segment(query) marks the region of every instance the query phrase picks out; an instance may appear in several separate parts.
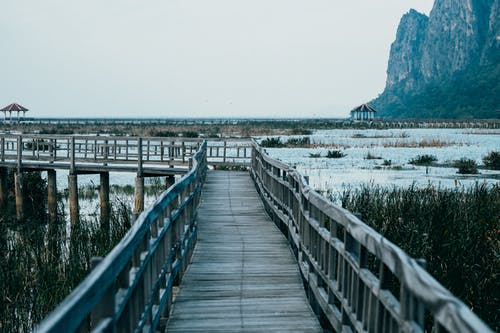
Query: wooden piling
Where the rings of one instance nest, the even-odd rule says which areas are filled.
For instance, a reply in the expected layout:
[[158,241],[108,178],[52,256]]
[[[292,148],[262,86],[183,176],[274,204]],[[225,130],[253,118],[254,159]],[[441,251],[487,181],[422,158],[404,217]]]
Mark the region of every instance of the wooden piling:
[[14,176],[15,180],[15,194],[16,212],[16,216],[18,221],[22,220],[24,217],[24,209],[23,188],[23,180],[22,173],[18,171],[16,171]]
[[138,138],[138,168],[137,175],[135,179],[135,184],[134,205],[134,209],[133,211],[134,215],[137,215],[144,210],[144,187],[143,166],[143,162],[142,157],[143,159],[142,148],[142,138]]
[[77,175],[75,174],[69,174],[68,177],[68,190],[69,194],[68,201],[69,199],[70,221],[72,227],[78,223],[79,223],[79,216],[78,193],[78,188]]
[[175,184],[175,176],[171,175],[170,175],[166,177],[166,187],[167,189],[171,187],[171,186]]
[[138,175],[135,179],[135,185],[134,204],[134,208],[133,213],[137,214],[137,215],[144,210],[144,177]]
[[70,159],[70,171],[68,177],[69,206],[70,214],[70,221],[72,227],[79,222],[79,216],[78,193],[78,189],[77,174],[75,162],[75,137],[71,137],[69,141],[69,152],[68,152]]
[[110,229],[109,228],[110,207],[109,200],[109,172],[101,172],[100,175],[100,204],[101,222],[101,226],[106,230]]
[[54,223],[56,221],[57,217],[57,194],[56,175],[56,171],[52,169],[47,171],[47,175],[48,197],[48,205],[49,221],[50,223]]

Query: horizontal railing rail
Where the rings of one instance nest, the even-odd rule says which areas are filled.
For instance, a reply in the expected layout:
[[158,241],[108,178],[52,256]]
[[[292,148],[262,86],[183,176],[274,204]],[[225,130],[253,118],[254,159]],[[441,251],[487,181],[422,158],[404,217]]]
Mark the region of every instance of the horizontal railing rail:
[[130,230],[114,248],[93,270],[51,314],[35,328],[35,332],[80,332],[84,331],[101,332],[155,332],[163,327],[170,310],[173,286],[179,283],[188,264],[197,238],[197,228],[196,215],[202,187],[206,174],[206,156],[207,146],[205,141],[193,158],[193,166],[183,178],[159,197],[151,207],[140,215]]
[[175,138],[141,137],[90,136],[39,135],[27,134],[19,135],[1,134],[0,139],[0,162],[17,161],[20,157],[21,161],[66,162],[70,163],[72,158],[78,163],[106,163],[137,164],[140,157],[143,164],[161,163],[168,163],[172,165],[187,165],[189,159],[199,147],[202,141],[197,139]]
[[250,139],[234,139],[230,140],[226,139],[220,139],[216,140],[210,139],[208,142],[207,154],[208,164],[215,166],[245,166],[249,167],[251,162],[252,142]]
[[[42,167],[43,163],[47,163],[47,167],[54,167],[54,163],[65,164],[101,164],[137,165],[138,163],[146,165],[165,164],[172,166],[188,166],[189,160],[197,150],[204,140],[200,138],[170,137],[134,137],[122,136],[74,135],[10,134],[0,134],[0,166],[16,165],[22,163],[28,166],[35,163],[36,167]],[[252,147],[250,139],[219,139],[215,138],[208,141],[207,160],[213,166],[250,166],[250,159]]]
[[334,204],[308,186],[307,181],[291,167],[270,157],[254,142],[251,173],[267,209],[275,222],[287,237],[295,254],[308,289],[308,295],[316,313],[337,332],[423,332],[431,326],[435,332],[492,332],[489,328],[464,304],[441,285],[415,260],[348,211]]

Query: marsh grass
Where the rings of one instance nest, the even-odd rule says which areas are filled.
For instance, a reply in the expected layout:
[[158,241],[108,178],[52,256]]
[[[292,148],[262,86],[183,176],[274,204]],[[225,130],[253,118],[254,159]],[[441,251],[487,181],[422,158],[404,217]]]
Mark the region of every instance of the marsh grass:
[[492,151],[487,155],[483,157],[483,161],[484,165],[487,169],[498,170],[500,170],[500,152],[496,151]]
[[498,311],[500,283],[500,185],[477,184],[469,188],[444,189],[431,187],[421,188],[414,186],[405,189],[380,187],[369,185],[356,189],[348,188],[341,195],[342,206],[352,211],[361,213],[363,221],[400,247],[411,256],[415,258],[424,258],[427,262],[427,271],[466,304],[495,330],[500,329],[500,312]]
[[310,137],[305,136],[300,138],[290,138],[283,142],[280,137],[274,137],[263,139],[260,143],[261,146],[265,148],[309,148],[313,145],[311,145]]
[[386,148],[423,148],[432,147],[439,148],[451,146],[462,145],[458,143],[453,141],[445,141],[438,139],[433,139],[429,140],[425,139],[420,141],[402,141],[386,142],[382,145]]
[[369,152],[365,155],[364,159],[369,160],[384,159],[380,156],[375,155],[370,152]]
[[46,214],[46,201],[38,199],[33,195],[38,195],[42,198],[47,198],[47,188],[45,182],[39,173],[31,173],[24,177],[25,198],[28,206],[25,220],[20,222],[16,221],[13,207],[14,202],[10,200],[9,204],[0,217],[0,268],[0,298],[0,332],[31,332],[35,324],[41,320],[62,301],[79,282],[88,274],[90,258],[94,256],[105,256],[130,228],[131,223],[130,216],[131,212],[126,200],[119,196],[112,196],[110,221],[104,224],[97,218],[80,218],[80,222],[68,230],[63,195],[58,194],[58,215],[57,220],[49,223]]
[[453,162],[453,166],[457,168],[459,168],[458,169],[457,173],[462,174],[477,174],[478,172],[478,166],[476,162],[473,160],[464,157],[460,159]]
[[410,159],[408,163],[410,164],[424,166],[429,166],[434,164],[438,161],[437,156],[424,154],[425,155],[419,155],[414,158]]
[[342,158],[348,155],[346,154],[340,150],[329,150],[326,155],[326,158]]

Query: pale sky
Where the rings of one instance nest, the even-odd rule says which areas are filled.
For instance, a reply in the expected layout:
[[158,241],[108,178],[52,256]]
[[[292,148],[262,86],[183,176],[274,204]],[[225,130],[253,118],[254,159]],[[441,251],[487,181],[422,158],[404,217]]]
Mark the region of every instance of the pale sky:
[[37,117],[346,117],[352,108],[377,96],[384,89],[389,51],[401,16],[412,8],[429,15],[433,0],[145,0],[0,0],[0,107],[15,102],[29,108],[28,115]]

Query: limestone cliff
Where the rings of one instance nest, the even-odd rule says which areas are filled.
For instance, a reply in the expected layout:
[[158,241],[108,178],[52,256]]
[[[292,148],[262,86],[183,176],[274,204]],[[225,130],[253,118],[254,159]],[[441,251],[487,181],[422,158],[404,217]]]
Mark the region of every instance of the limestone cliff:
[[[436,0],[429,17],[412,10],[403,16],[400,22],[394,43],[392,45],[388,63],[386,87],[383,93],[372,103],[381,110],[380,115],[396,117],[498,117],[498,105],[493,106],[498,95],[498,77],[500,33],[498,20],[499,14],[499,0]],[[444,102],[450,100],[449,95],[458,95],[460,99],[452,98],[453,104],[440,105],[438,99]],[[468,82],[475,93],[469,94],[467,86]],[[477,84],[483,84],[480,88],[482,95],[477,94]]]

